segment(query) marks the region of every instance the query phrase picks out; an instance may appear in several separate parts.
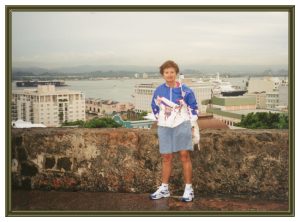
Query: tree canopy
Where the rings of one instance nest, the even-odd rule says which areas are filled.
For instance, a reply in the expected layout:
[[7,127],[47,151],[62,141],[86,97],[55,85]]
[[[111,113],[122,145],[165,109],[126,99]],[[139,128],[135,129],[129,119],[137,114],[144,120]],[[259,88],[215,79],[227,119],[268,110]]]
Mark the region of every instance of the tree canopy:
[[283,113],[259,112],[255,113],[249,113],[247,116],[243,115],[240,123],[234,124],[237,126],[253,129],[288,129],[288,115]]
[[121,125],[113,120],[114,119],[108,118],[95,118],[91,120],[84,122],[86,121],[79,120],[71,122],[65,122],[61,125],[64,126],[76,126],[84,128],[117,128],[123,126]]

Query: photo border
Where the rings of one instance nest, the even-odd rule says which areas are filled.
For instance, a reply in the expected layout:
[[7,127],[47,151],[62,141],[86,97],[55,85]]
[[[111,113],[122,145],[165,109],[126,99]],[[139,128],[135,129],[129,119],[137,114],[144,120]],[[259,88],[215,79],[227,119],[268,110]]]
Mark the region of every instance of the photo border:
[[[5,101],[5,136],[6,140],[5,159],[5,215],[8,216],[219,216],[295,216],[295,5],[218,5],[214,6],[210,5],[120,5],[64,5],[60,6],[56,5],[5,5],[5,60],[5,90],[6,94]],[[103,11],[118,12],[202,12],[280,12],[288,12],[288,55],[289,101],[289,195],[288,203],[289,205],[289,211],[261,211],[257,212],[249,211],[185,211],[181,212],[173,211],[12,211],[11,206],[11,194],[12,190],[11,171],[11,104],[10,104],[12,93],[11,87],[12,69],[12,23],[12,12],[86,12],[95,11],[99,12]]]

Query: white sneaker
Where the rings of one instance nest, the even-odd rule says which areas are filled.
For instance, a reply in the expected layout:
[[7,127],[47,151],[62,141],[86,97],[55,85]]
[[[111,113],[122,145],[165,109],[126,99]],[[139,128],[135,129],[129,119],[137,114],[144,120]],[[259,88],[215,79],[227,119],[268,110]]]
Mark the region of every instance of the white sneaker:
[[194,193],[193,188],[189,189],[185,189],[184,193],[182,197],[179,199],[183,202],[188,202],[193,201],[194,197]]
[[168,189],[162,186],[160,186],[157,191],[152,194],[150,194],[150,199],[155,200],[160,199],[166,197],[170,197],[170,193]]

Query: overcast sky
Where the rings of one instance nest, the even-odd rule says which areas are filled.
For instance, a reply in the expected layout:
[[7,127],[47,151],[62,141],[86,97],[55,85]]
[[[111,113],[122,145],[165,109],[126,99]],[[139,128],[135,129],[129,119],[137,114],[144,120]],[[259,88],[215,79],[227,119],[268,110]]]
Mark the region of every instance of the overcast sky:
[[288,65],[288,12],[282,12],[13,12],[12,21],[12,41],[13,67],[26,67],[37,66],[45,68],[54,68],[68,66],[91,65],[123,65],[156,66],[169,58],[185,66],[202,64],[209,65]]

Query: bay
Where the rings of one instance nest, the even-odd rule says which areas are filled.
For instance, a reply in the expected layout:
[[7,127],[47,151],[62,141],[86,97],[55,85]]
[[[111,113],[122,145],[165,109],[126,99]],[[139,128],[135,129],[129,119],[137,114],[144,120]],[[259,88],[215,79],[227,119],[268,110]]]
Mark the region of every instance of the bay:
[[[56,90],[64,89],[75,90],[83,92],[86,98],[92,98],[107,99],[116,101],[121,102],[129,102],[133,103],[133,97],[135,85],[144,83],[150,83],[155,82],[162,83],[165,81],[161,78],[152,79],[111,79],[89,80],[66,80],[65,83],[69,86],[63,87],[57,87]],[[231,78],[224,78],[223,81],[228,81],[234,86],[239,86],[240,88],[244,88],[246,84],[248,77],[235,77]],[[14,90],[18,89],[19,90],[31,87],[16,87],[15,80],[12,83],[12,89]]]

